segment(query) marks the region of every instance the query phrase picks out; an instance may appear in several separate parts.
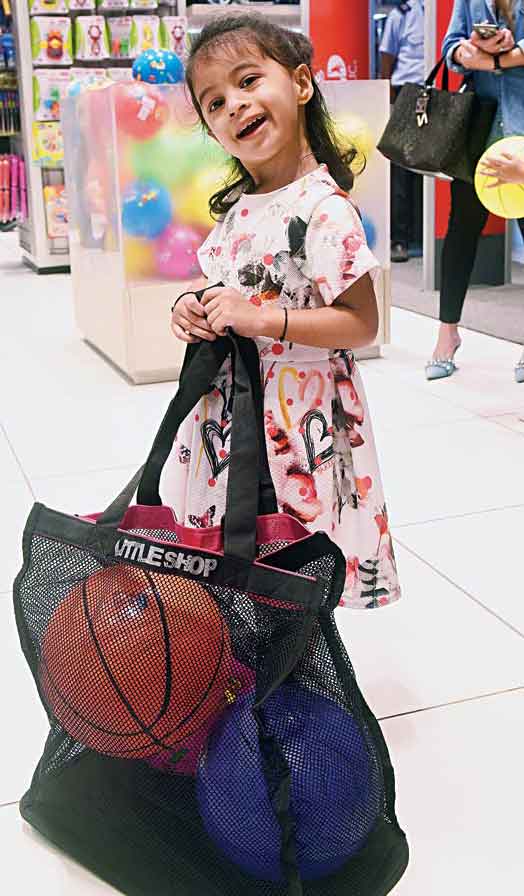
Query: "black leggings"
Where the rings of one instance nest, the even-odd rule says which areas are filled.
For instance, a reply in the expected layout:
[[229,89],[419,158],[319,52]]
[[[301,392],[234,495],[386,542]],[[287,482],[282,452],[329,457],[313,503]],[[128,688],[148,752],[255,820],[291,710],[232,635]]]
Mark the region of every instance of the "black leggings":
[[[455,179],[451,185],[451,211],[448,229],[443,248],[442,259],[442,273],[440,299],[440,322],[454,324],[459,323],[475,260],[479,239],[488,217],[488,212],[478,198],[473,185]],[[518,223],[524,237],[524,219],[519,219]]]

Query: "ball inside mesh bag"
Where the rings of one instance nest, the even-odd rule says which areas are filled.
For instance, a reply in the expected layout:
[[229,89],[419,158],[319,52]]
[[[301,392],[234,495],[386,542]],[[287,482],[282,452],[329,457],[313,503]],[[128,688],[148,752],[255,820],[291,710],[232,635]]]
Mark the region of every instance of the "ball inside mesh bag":
[[127,565],[118,565],[97,572],[75,587],[56,609],[47,627],[43,641],[40,668],[40,679],[44,695],[52,711],[67,733],[85,746],[105,754],[132,759],[149,757],[188,738],[221,709],[227,706],[226,694],[231,668],[231,648],[229,632],[215,602],[206,589],[196,582],[179,576],[151,574]]
[[[349,713],[335,703],[294,684],[280,686],[265,702],[263,711],[266,734],[276,737],[290,770],[291,782],[291,809],[295,822],[295,836],[298,864],[303,879],[315,879],[335,872],[360,849],[379,816],[381,797],[379,770],[370,757],[361,730]],[[277,882],[283,879],[280,860],[281,838],[279,825],[268,794],[256,724],[252,711],[254,696],[250,693],[224,714],[213,732],[200,760],[197,778],[197,794],[201,816],[206,830],[218,849],[245,872],[255,878]]]

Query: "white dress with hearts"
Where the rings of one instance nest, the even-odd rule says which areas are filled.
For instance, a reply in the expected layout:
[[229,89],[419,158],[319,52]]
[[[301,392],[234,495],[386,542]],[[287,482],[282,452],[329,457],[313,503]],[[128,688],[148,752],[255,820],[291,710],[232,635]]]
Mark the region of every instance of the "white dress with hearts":
[[[268,457],[280,509],[298,518],[311,531],[328,531],[345,554],[347,565],[346,587],[340,605],[356,608],[373,608],[389,604],[401,597],[373,433],[363,386],[353,354],[349,349],[326,350],[259,338]],[[291,309],[314,309],[330,304],[364,273],[377,274],[379,265],[367,246],[359,215],[322,164],[318,169],[279,191],[262,195],[244,195],[211,233],[199,251],[200,264],[211,285],[220,281],[237,290],[259,308],[266,301]],[[163,499],[173,506],[179,520],[189,526],[199,527],[219,524],[225,511],[231,417],[231,366],[227,360],[209,392],[182,426],[163,475]]]

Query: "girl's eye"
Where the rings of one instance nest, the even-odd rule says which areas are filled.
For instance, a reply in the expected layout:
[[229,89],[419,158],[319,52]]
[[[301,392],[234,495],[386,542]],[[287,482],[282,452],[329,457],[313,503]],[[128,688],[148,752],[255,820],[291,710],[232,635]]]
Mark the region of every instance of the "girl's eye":
[[252,83],[258,79],[258,76],[252,75],[245,77],[241,82],[240,86],[243,87],[247,87],[251,86]]
[[209,110],[207,110],[211,113],[217,110],[220,106],[222,102],[222,100],[216,100],[212,101],[209,106]]

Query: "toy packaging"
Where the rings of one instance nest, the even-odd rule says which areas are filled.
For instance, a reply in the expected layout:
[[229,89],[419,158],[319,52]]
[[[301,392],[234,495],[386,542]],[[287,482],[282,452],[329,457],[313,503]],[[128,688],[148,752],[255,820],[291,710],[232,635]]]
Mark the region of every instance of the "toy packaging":
[[90,11],[96,8],[95,0],[68,0],[69,11]]
[[29,9],[30,15],[45,14],[54,14],[52,15],[67,13],[68,11],[68,5],[67,0],[29,0]]
[[35,121],[60,121],[60,104],[66,94],[71,78],[70,69],[42,69],[33,72],[33,107]]
[[97,0],[97,10],[102,11],[108,11],[127,10],[130,4],[128,0]]
[[162,47],[173,52],[184,61],[188,58],[189,48],[188,22],[186,16],[164,16],[161,21],[161,43]]
[[89,16],[76,19],[75,26],[75,58],[79,60],[92,61],[98,61],[109,57],[109,45],[106,26],[106,22],[103,16]]
[[131,57],[131,49],[130,45],[133,20],[131,16],[120,17],[108,19],[107,23],[109,36],[110,55],[112,59],[126,59]]
[[64,154],[63,149],[63,137],[61,128],[59,122],[43,122],[33,121],[33,161],[38,164],[54,166],[63,161]]
[[66,195],[64,184],[58,185],[48,185],[43,188],[44,202],[46,217],[47,234],[50,239],[67,237],[68,233],[68,216]]
[[129,5],[131,9],[138,10],[156,9],[158,6],[157,0],[130,0]]
[[106,71],[107,76],[112,80],[116,82],[128,81],[129,82],[133,80],[132,68],[123,68],[119,67],[117,68],[108,68]]
[[37,16],[31,19],[30,28],[33,66],[59,66],[70,65],[73,61],[71,20],[66,17],[57,17]]
[[133,23],[131,33],[131,56],[135,58],[145,51],[151,49],[160,49],[160,20],[158,16],[133,16]]

